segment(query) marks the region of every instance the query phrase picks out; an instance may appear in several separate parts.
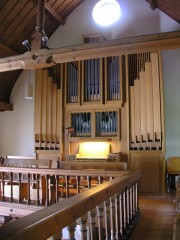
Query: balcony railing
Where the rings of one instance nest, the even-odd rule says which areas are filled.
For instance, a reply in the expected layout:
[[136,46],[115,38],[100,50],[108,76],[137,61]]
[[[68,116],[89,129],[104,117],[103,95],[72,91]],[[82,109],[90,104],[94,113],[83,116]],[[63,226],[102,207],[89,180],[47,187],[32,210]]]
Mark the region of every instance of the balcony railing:
[[[138,197],[138,181],[141,176],[141,172],[97,170],[71,170],[49,169],[13,168],[1,167],[0,171],[2,175],[1,186],[1,201],[9,201],[18,204],[22,198],[14,199],[13,194],[13,175],[21,176],[21,174],[27,174],[27,180],[20,178],[18,185],[21,191],[21,183],[26,184],[27,190],[27,199],[25,198],[21,204],[27,204],[26,207],[31,206],[35,203],[37,205],[45,204],[48,207],[30,214],[15,221],[6,224],[0,228],[0,239],[46,239],[53,236],[53,239],[61,239],[62,231],[67,226],[69,240],[76,239],[87,239],[92,240],[99,239],[121,239],[130,234],[139,216]],[[10,179],[9,185],[11,189],[9,198],[5,196],[5,178],[9,173]],[[35,202],[31,198],[31,188],[35,189],[37,195]],[[77,226],[80,228],[80,237],[75,237]],[[65,193],[65,198],[60,198]],[[13,209],[11,209],[10,214],[13,214]],[[71,194],[75,196],[70,197]]]

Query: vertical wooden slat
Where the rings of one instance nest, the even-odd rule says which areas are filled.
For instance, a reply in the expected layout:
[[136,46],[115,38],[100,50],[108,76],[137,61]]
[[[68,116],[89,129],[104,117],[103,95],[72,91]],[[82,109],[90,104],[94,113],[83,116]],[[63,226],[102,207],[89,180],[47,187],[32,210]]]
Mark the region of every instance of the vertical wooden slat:
[[145,71],[140,71],[140,106],[141,112],[140,110],[141,121],[140,119],[141,125],[141,136],[142,140],[141,138],[142,145],[143,147],[143,143],[147,141],[147,122],[146,115],[147,117],[146,108],[146,78],[145,78],[146,76]]
[[161,122],[160,105],[160,87],[159,70],[158,53],[156,52],[152,52],[154,53],[151,53],[152,72],[152,77],[153,95],[153,105],[154,127],[155,141],[161,141]]
[[147,131],[148,143],[149,141],[148,146],[150,146],[150,142],[153,142],[153,128],[154,130],[153,123],[153,101],[152,84],[152,77],[151,64],[150,62],[146,62],[145,65],[146,83],[146,100],[147,118]]
[[135,132],[136,144],[138,148],[140,146],[141,136],[140,138],[141,134],[141,126],[140,111],[141,111],[140,108],[140,83],[139,79],[136,79],[134,82],[134,91],[135,107]]

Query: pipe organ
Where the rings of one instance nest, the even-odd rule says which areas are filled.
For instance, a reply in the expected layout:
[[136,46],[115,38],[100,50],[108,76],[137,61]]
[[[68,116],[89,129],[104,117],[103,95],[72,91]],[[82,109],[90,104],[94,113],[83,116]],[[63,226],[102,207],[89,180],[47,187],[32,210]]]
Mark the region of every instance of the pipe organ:
[[[137,53],[96,58],[90,59],[87,55],[87,59],[62,63],[59,64],[55,67],[59,73],[54,78],[51,69],[45,69],[37,70],[36,74],[35,107],[35,122],[34,126],[35,140],[35,148],[49,150],[58,149],[63,160],[68,156],[76,156],[80,142],[98,141],[111,142],[111,154],[121,154],[123,161],[127,161],[131,170],[136,170],[143,169],[143,175],[140,185],[140,189],[144,192],[163,192],[163,184],[165,172],[164,167],[164,142],[162,137],[164,132],[163,115],[163,99],[160,52],[143,52]],[[149,176],[153,171],[157,176],[153,183],[149,184]]]
[[152,149],[162,149],[162,141],[161,110],[161,104],[160,81],[159,60],[159,56],[158,52],[148,53],[143,53],[133,54],[128,56],[129,81],[130,109],[130,149],[141,149],[145,150]]
[[61,89],[58,88],[58,85],[51,76],[48,76],[48,70],[44,69],[40,69],[36,71],[35,92],[35,104],[34,125],[35,145],[35,149],[47,150],[56,150],[60,149],[60,139],[62,134],[60,130],[61,130],[61,123],[62,125],[61,114],[62,110],[61,105]]

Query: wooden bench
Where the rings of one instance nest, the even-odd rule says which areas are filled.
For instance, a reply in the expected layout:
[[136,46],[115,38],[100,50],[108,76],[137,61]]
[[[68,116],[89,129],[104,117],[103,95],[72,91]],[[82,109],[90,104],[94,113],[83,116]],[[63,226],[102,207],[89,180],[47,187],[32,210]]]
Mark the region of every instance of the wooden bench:
[[[122,171],[127,171],[128,169],[127,163],[125,162],[93,162],[85,161],[87,162],[68,161],[60,161],[60,169],[71,170],[86,170],[84,169],[91,170],[103,170]],[[77,192],[74,188],[77,184],[77,179],[75,178],[70,178],[69,181],[69,189],[70,195],[78,194],[75,192]],[[81,180],[80,191],[81,192],[87,190],[88,186],[88,182],[86,178],[81,177],[80,182]],[[66,180],[61,178],[59,181],[59,185],[61,189],[60,191],[63,193],[66,191]],[[92,187],[98,185],[101,181],[101,179],[97,177],[93,178],[92,176],[91,181],[91,185]],[[61,195],[62,198],[65,195]]]
[[[0,181],[0,196],[5,197],[3,196],[2,195],[2,189],[4,188],[3,192],[4,190],[5,192],[5,186],[10,185],[10,189],[11,195],[10,197],[13,202],[13,186],[18,186],[19,188],[19,202],[23,202],[23,199],[27,199],[28,193],[28,182],[30,182],[32,188],[33,187],[37,184],[37,178],[36,174],[29,176],[29,174],[13,173],[14,172],[9,173],[5,172],[2,177],[2,173],[1,172]],[[5,167],[14,168],[12,167],[21,168],[51,168],[52,164],[52,160],[42,159],[44,160],[38,159],[31,159],[29,158],[25,159],[20,157],[19,159],[18,157],[12,158],[7,157],[3,158],[0,158],[0,167]],[[41,181],[42,195],[42,199],[43,199],[46,193],[45,194],[45,189],[44,184],[45,186],[45,180],[43,176],[41,174]]]

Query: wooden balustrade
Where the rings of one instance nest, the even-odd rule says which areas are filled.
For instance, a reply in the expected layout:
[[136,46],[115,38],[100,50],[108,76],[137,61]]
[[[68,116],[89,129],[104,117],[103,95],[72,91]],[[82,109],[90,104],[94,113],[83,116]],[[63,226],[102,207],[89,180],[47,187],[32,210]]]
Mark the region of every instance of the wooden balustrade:
[[[88,239],[88,234],[90,235],[89,239],[93,240],[97,239],[102,240],[106,239],[119,240],[129,236],[139,216],[138,199],[138,181],[141,176],[141,172],[123,172],[109,171],[111,172],[105,171],[87,170],[85,171],[75,171],[76,176],[92,175],[92,178],[98,174],[101,177],[112,177],[115,178],[72,197],[64,200],[12,222],[8,223],[0,228],[0,235],[2,240],[11,239],[13,240],[18,239],[18,240],[25,239],[29,240],[36,239],[46,239],[52,236],[56,239],[60,239],[63,237],[62,230],[66,227],[69,232],[68,237],[69,240],[76,239],[82,239],[80,240]],[[54,170],[56,176],[65,176],[69,177],[73,174],[66,170]],[[80,238],[75,237],[77,225],[80,225]],[[44,170],[44,175],[52,176],[53,170]],[[1,171],[6,171],[6,169],[1,169]]]
[[[74,170],[56,169],[32,168],[5,167],[1,167],[0,170],[1,177],[0,182],[0,200],[5,201],[31,204],[38,205],[45,205],[47,206],[53,203],[57,202],[62,198],[68,198],[79,193],[91,188],[108,180],[117,176],[121,176],[127,173],[126,171],[120,171],[97,169]],[[10,188],[8,198],[6,195],[6,188]],[[23,179],[22,174],[27,175],[27,178]],[[15,179],[14,176],[19,176],[19,177]],[[14,188],[17,188],[16,192],[15,192]],[[18,198],[13,195],[18,195]]]

